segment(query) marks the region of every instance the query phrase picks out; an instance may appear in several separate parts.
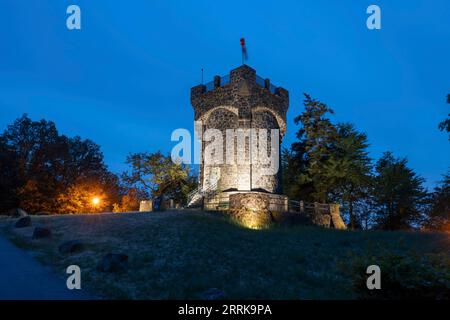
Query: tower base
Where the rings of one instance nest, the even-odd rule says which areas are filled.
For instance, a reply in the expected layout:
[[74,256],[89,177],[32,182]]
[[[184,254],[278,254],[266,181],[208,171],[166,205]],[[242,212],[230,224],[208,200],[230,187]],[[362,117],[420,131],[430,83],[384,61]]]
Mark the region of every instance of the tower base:
[[256,191],[232,191],[228,192],[221,192],[213,196],[205,197],[204,204],[204,210],[221,211],[244,208],[256,211],[266,210],[274,212],[288,212],[288,197],[284,195],[274,194]]

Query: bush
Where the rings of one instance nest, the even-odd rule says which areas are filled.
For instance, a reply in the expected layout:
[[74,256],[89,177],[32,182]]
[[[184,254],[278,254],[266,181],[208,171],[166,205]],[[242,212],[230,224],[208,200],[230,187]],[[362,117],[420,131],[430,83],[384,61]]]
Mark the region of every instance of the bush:
[[[444,254],[431,254],[423,256],[411,255],[402,255],[388,253],[378,256],[365,256],[354,259],[352,265],[349,269],[353,278],[353,287],[359,299],[391,299],[395,300],[402,299],[450,299],[450,258]],[[381,290],[368,290],[366,283],[368,276],[366,270],[369,265],[378,265],[381,270]]]
[[272,212],[272,216],[275,222],[281,225],[293,226],[296,225],[312,225],[312,223],[311,218],[307,215],[297,212]]

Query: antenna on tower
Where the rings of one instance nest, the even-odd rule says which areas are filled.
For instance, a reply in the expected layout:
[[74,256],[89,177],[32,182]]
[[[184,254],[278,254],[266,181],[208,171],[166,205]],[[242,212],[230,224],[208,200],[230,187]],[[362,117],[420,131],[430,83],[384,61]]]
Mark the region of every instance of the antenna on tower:
[[240,40],[242,55],[242,64],[244,64],[247,59],[248,59],[246,46],[245,44],[245,40],[246,39],[242,38]]
[[201,69],[201,84],[203,85],[204,84],[203,69],[202,67]]

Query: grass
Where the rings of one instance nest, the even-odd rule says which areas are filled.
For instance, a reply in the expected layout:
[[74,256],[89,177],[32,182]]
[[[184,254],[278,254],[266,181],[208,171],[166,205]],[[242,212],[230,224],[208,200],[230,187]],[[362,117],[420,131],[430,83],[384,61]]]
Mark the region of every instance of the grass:
[[[356,232],[332,230],[308,226],[275,227],[265,230],[252,230],[237,225],[224,215],[194,211],[167,212],[152,213],[104,214],[48,216],[32,216],[32,223],[50,228],[53,234],[50,240],[31,240],[24,230],[22,234],[11,233],[9,228],[2,228],[18,246],[34,251],[41,262],[54,268],[57,273],[65,274],[65,268],[71,264],[80,265],[82,272],[82,286],[101,297],[119,299],[198,299],[201,293],[211,288],[217,288],[224,291],[227,299],[356,299],[351,274],[345,270],[357,256],[369,254],[376,255],[385,252],[407,254],[449,253],[450,240],[447,233],[385,232],[378,231]],[[128,254],[129,258],[129,268],[126,272],[109,274],[96,271],[96,267],[101,258],[108,252]],[[87,245],[83,252],[71,255],[59,255],[58,248],[59,243],[72,239],[80,239]],[[4,227],[12,222],[1,218],[0,222]]]

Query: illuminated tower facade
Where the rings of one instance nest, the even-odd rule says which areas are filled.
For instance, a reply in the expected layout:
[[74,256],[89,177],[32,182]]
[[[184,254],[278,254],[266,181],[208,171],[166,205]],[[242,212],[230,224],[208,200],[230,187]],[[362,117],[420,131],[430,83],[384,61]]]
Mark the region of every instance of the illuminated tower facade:
[[[199,190],[205,193],[209,191],[211,196],[207,198],[206,204],[209,209],[215,209],[218,202],[226,202],[231,194],[254,192],[264,193],[275,196],[280,190],[281,165],[278,148],[277,171],[267,175],[267,165],[263,165],[254,161],[249,161],[254,145],[248,135],[245,139],[245,143],[239,145],[237,139],[227,143],[227,130],[232,129],[238,133],[240,128],[244,132],[248,132],[250,128],[267,130],[268,152],[270,156],[273,146],[271,138],[277,139],[276,148],[280,146],[286,130],[286,115],[289,104],[289,92],[283,88],[275,86],[268,79],[257,76],[256,71],[247,65],[242,65],[223,77],[215,76],[213,82],[196,86],[191,89],[191,103],[194,109],[194,118],[201,125],[197,129],[197,133],[202,137],[210,129],[219,130],[222,134],[223,140],[222,149],[224,163],[207,163],[205,159],[208,148],[208,142],[202,142],[202,161],[200,167]],[[228,150],[233,152],[236,160],[234,163],[226,163],[225,156]],[[271,129],[276,129],[277,135],[273,137]]]

